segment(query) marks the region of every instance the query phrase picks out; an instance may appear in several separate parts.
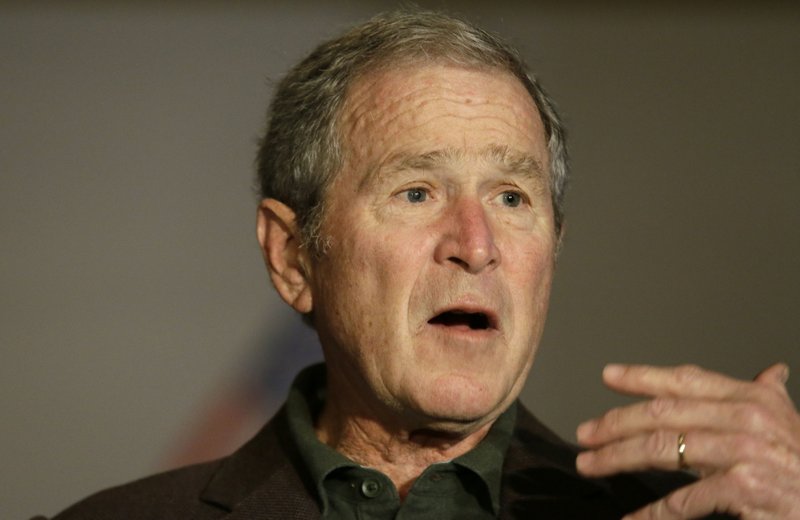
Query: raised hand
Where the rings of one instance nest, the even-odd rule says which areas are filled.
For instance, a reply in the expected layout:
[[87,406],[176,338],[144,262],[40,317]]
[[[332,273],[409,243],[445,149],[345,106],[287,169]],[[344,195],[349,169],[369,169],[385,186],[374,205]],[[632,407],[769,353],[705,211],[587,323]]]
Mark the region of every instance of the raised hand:
[[577,431],[578,442],[589,449],[578,456],[577,469],[586,476],[603,476],[621,472],[655,469],[691,469],[700,477],[697,481],[630,515],[628,519],[681,519],[698,518],[716,512],[737,515],[744,519],[800,519],[800,417],[786,390],[788,367],[778,363],[765,370],[752,381],[738,380],[694,366],[666,368],[636,365],[609,365],[604,369],[603,378],[606,385],[618,392],[648,398],[642,402],[610,410],[601,417],[581,424]]

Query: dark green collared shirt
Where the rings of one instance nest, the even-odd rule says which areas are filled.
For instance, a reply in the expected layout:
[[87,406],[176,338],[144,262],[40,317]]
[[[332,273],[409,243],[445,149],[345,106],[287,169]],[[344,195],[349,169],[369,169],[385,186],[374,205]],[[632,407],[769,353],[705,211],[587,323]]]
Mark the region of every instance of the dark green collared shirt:
[[499,417],[486,436],[474,449],[451,461],[430,465],[416,481],[403,502],[391,480],[379,471],[361,466],[319,441],[314,430],[314,420],[320,412],[324,402],[325,366],[320,364],[307,368],[299,374],[292,386],[286,405],[290,432],[299,449],[311,479],[310,486],[318,491],[323,518],[332,520],[409,519],[421,520],[480,519],[496,518],[498,514],[503,461],[509,444],[516,417],[516,403]]

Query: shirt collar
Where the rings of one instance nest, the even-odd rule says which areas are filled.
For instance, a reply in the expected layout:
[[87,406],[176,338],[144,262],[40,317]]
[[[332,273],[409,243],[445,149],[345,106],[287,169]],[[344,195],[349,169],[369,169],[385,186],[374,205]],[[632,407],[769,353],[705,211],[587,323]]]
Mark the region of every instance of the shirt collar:
[[498,515],[500,508],[500,498],[502,475],[502,470],[507,450],[509,446],[516,420],[517,406],[516,400],[511,406],[498,417],[483,440],[473,449],[461,456],[454,459],[453,463],[466,468],[477,474],[486,485],[490,495],[494,512]]
[[297,375],[290,389],[286,404],[289,432],[296,443],[303,462],[308,470],[321,501],[323,514],[328,510],[327,495],[324,486],[324,480],[333,471],[339,468],[357,466],[353,461],[318,440],[314,426],[314,421],[323,408],[326,379],[325,364],[321,363],[306,368]]
[[[289,432],[296,443],[304,463],[309,472],[322,503],[324,513],[328,507],[324,483],[326,477],[335,469],[347,467],[360,467],[356,463],[318,440],[314,426],[315,419],[321,412],[325,397],[326,371],[324,362],[306,368],[298,374],[290,389],[286,404]],[[451,462],[476,474],[487,487],[495,515],[499,513],[502,469],[516,419],[517,406],[516,401],[498,417],[483,440],[473,449]]]

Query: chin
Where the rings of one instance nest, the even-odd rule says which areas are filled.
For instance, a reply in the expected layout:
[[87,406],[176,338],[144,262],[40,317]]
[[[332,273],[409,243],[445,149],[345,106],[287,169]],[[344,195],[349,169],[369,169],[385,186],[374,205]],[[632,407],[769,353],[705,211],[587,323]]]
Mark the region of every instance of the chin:
[[430,387],[428,392],[418,400],[418,410],[434,422],[443,425],[450,424],[458,430],[468,425],[484,424],[488,420],[492,420],[504,410],[507,404],[507,394],[502,394],[496,389],[472,382],[466,385],[464,380],[436,380]]

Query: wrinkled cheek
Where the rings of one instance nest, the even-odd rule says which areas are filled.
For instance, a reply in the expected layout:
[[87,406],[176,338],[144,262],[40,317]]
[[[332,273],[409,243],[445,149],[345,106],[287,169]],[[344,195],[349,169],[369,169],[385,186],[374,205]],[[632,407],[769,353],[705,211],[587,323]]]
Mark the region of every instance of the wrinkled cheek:
[[534,291],[537,297],[539,293],[549,293],[551,283],[554,269],[554,262],[552,249],[537,247],[523,251],[516,257],[517,261],[513,262],[513,265],[507,267],[507,272],[510,278],[516,281],[517,288],[527,288]]
[[537,342],[543,331],[548,309],[554,268],[552,253],[539,251],[527,256],[528,260],[524,270],[520,268],[516,282],[516,294],[522,309],[524,309],[528,320],[532,320],[531,327],[532,340]]
[[339,278],[336,284],[341,288],[338,292],[329,296],[340,300],[340,304],[352,309],[357,309],[355,318],[370,328],[377,325],[374,321],[381,315],[381,310],[392,303],[391,299],[393,295],[392,284],[401,266],[402,258],[398,260],[396,250],[391,256],[371,242],[353,240],[346,244],[347,255],[343,255],[337,259],[338,269],[329,275]]

